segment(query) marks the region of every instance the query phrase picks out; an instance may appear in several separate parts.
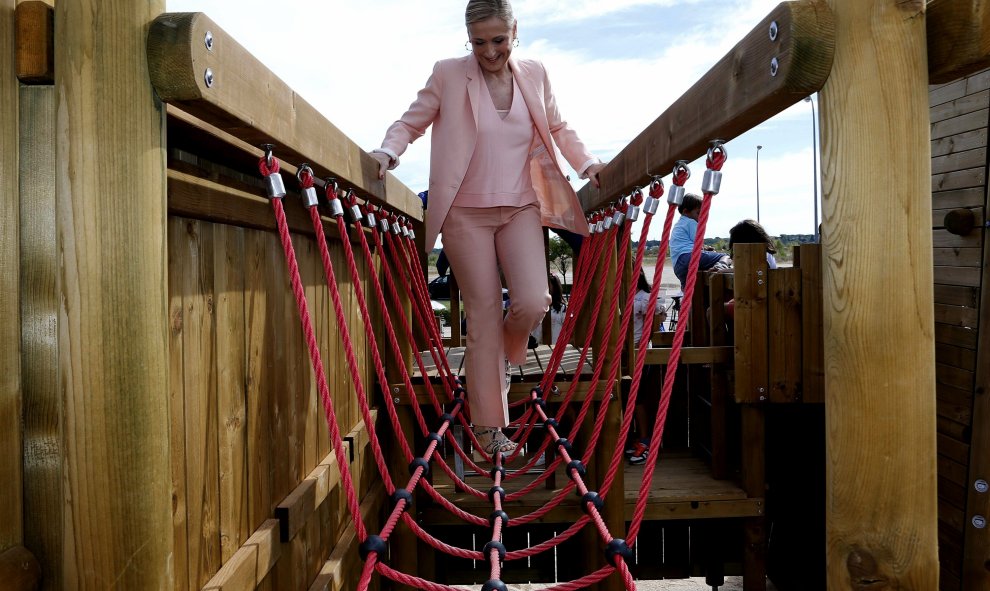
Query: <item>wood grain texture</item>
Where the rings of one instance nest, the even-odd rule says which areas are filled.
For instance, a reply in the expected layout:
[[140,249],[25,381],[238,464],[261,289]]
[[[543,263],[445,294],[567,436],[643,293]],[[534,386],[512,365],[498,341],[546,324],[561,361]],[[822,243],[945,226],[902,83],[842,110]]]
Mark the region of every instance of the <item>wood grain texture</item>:
[[13,546],[0,553],[0,579],[3,583],[5,591],[35,591],[39,588],[42,578],[42,568],[38,561],[31,552],[22,546]]
[[59,376],[65,408],[63,429],[66,503],[63,524],[66,531],[63,561],[66,588],[103,589],[111,582],[122,588],[169,588],[173,578],[169,451],[166,294],[164,113],[151,88],[145,50],[147,25],[164,10],[164,1],[114,3],[112,8],[94,0],[58,3],[56,10],[56,72],[58,98],[57,205],[58,249],[60,255]]
[[31,262],[21,266],[21,375],[23,391],[24,464],[24,515],[49,515],[52,519],[32,520],[25,525],[24,540],[45,567],[44,589],[61,589],[61,583],[62,514],[61,405],[58,378],[58,267],[56,243],[55,168],[56,91],[53,86],[23,86],[20,91],[20,212],[21,260]]
[[19,118],[18,107],[18,85],[14,73],[13,46],[15,7],[14,0],[3,0],[0,4],[0,37],[6,46],[0,59],[0,103],[6,106],[0,111],[0,138],[5,149],[0,150],[0,339],[8,345],[0,348],[0,474],[10,474],[9,478],[0,479],[0,498],[12,500],[0,506],[0,551],[23,543],[22,505],[23,501],[22,436],[21,418],[22,414],[21,352],[19,229],[18,155]]
[[800,261],[802,288],[801,310],[802,318],[802,394],[804,402],[813,403],[824,403],[823,313],[822,302],[822,250],[820,244],[804,244],[799,247],[798,254]]
[[768,268],[764,245],[756,244],[734,244],[733,261],[736,270],[734,280],[734,341],[736,378],[735,383],[735,398],[737,402],[760,402],[768,399],[769,381],[768,373],[769,355],[769,342],[767,309],[768,287],[767,276]]
[[930,83],[937,84],[948,82],[978,71],[990,66],[990,2],[983,0],[954,1],[950,0],[930,0],[927,9],[927,32],[928,68]]
[[[834,51],[833,20],[826,2],[802,1],[781,3],[697,82],[611,160],[600,175],[601,187],[598,191],[588,184],[578,192],[584,211],[596,209],[621,194],[648,183],[650,174],[667,175],[677,159],[692,160],[704,154],[713,139],[731,140],[821,88],[829,74]],[[772,21],[778,23],[779,33],[776,41],[771,41],[768,31]],[[772,58],[777,58],[779,67],[775,77],[770,71]]]
[[[295,164],[308,161],[319,179],[331,175],[360,194],[416,220],[423,220],[422,204],[417,195],[388,173],[384,181],[378,179],[378,163],[301,97],[296,94],[269,69],[202,13],[162,14],[151,27],[146,51],[152,82],[163,101],[176,104],[198,117],[254,146],[269,143],[277,144],[275,155]],[[204,41],[207,31],[212,33],[213,47],[209,50]],[[213,73],[213,82],[208,86],[205,80],[206,67]]]
[[[829,0],[836,22],[836,60],[821,95],[824,190],[823,257],[826,407],[828,429],[826,494],[827,564],[829,589],[935,589],[938,583],[936,524],[935,401],[931,201],[927,188],[931,172],[924,3],[887,0]],[[901,255],[892,261],[875,253],[895,243]]]
[[769,378],[769,396],[771,402],[800,402],[802,394],[802,285],[800,268],[781,268],[768,271],[769,282],[768,286]]
[[54,9],[49,3],[38,0],[17,3],[16,12],[16,75],[23,84],[52,84],[54,80]]

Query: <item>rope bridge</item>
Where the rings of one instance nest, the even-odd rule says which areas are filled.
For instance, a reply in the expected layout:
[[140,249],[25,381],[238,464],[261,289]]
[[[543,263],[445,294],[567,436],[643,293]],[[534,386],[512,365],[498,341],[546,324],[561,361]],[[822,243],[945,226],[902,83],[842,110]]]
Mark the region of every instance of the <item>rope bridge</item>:
[[[624,539],[612,536],[600,513],[613,484],[623,457],[621,448],[614,452],[599,490],[590,490],[584,481],[585,470],[603,430],[607,410],[613,398],[619,363],[609,364],[590,439],[579,459],[572,443],[594,403],[607,359],[616,359],[628,334],[637,282],[633,281],[625,295],[617,338],[605,354],[595,354],[590,387],[565,438],[560,421],[573,400],[582,374],[575,372],[557,411],[550,417],[544,393],[559,393],[560,386],[554,383],[567,344],[574,336],[579,309],[590,303],[589,325],[577,365],[582,368],[588,359],[605,294],[591,294],[592,276],[610,245],[630,243],[632,222],[645,214],[631,272],[637,277],[643,264],[649,227],[665,192],[661,177],[653,177],[646,199],[639,189],[589,217],[590,247],[582,248],[575,266],[575,283],[565,321],[539,384],[532,389],[528,398],[509,405],[526,409],[511,423],[513,440],[521,444],[511,455],[484,453],[469,424],[465,384],[451,371],[433,315],[411,223],[368,202],[360,203],[353,190],[343,190],[333,178],[318,182],[308,164],[298,168],[303,203],[311,217],[344,351],[375,462],[393,506],[390,514],[379,534],[371,534],[363,520],[303,287],[282,203],[286,191],[270,144],[258,164],[272,205],[318,389],[364,565],[357,589],[366,591],[375,572],[400,583],[431,591],[459,590],[392,569],[385,562],[389,538],[400,521],[432,548],[456,557],[489,562],[490,570],[482,591],[507,590],[501,578],[502,564],[550,551],[592,523],[602,539],[608,565],[580,578],[548,588],[557,591],[572,591],[593,584],[618,571],[628,591],[637,588],[628,565],[645,514],[695,286],[712,197],[718,193],[726,151],[718,139],[709,148],[702,188],[704,195],[682,303],[665,378],[634,515]],[[414,392],[399,336],[411,343],[417,330],[436,364],[444,395],[441,400],[430,379],[424,379],[425,390],[440,423],[432,431],[418,403],[410,404],[427,446],[421,455],[415,455],[401,427],[396,404],[390,395],[383,396],[395,437],[409,466],[409,478],[400,489],[392,479],[375,427],[367,390],[362,382],[323,227],[316,185],[322,183],[331,217],[336,220],[379,384],[388,384],[367,297],[373,297],[381,315],[389,348],[408,392]],[[448,545],[420,527],[409,513],[415,489],[420,486],[433,501],[469,525],[491,527],[491,538],[480,551]],[[563,532],[540,544],[510,552],[501,541],[503,529],[536,521],[560,504],[572,490],[579,496],[585,515]],[[656,307],[675,209],[682,202],[690,172],[682,160],[675,165],[647,311]],[[540,508],[528,514],[509,517],[502,503],[523,497],[552,475],[562,463],[571,481]],[[491,502],[493,510],[487,518],[465,511],[446,499],[425,479],[436,465],[463,491]],[[652,327],[652,314],[648,314],[637,348],[629,395],[618,438],[621,446],[630,431]],[[432,462],[435,452],[445,441],[474,473],[492,480],[486,492],[468,484],[444,461]],[[373,249],[379,253],[384,286],[376,273],[370,273],[370,294],[365,293],[350,235],[356,237],[365,262],[373,264]],[[519,469],[508,474],[505,465],[515,460],[540,423],[547,431],[536,453]],[[559,452],[549,466],[519,490],[508,494],[502,484],[529,475],[551,445]],[[603,334],[612,334],[620,300],[621,281],[612,286]],[[455,423],[464,427],[474,449],[491,468],[480,467],[449,430]],[[424,376],[426,366],[418,346],[413,348],[414,359]],[[625,271],[626,257],[618,257],[618,277]],[[412,303],[412,319],[405,313],[404,296]]]

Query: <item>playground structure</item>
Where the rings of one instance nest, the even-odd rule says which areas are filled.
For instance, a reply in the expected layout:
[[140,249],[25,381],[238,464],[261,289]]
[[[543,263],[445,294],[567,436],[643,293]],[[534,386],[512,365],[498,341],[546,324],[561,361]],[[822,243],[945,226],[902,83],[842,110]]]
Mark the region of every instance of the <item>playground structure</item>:
[[[203,15],[162,15],[164,2],[120,2],[102,11],[94,0],[16,3],[16,47],[0,65],[3,210],[0,255],[0,329],[8,346],[0,354],[0,579],[19,589],[41,588],[337,589],[353,587],[362,568],[298,326],[273,223],[255,167],[262,143],[274,143],[285,163],[310,163],[319,177],[331,175],[372,202],[421,222],[417,196],[390,176],[380,183],[372,160]],[[827,472],[821,490],[821,531],[799,529],[793,539],[816,535],[830,588],[984,589],[988,583],[988,371],[986,193],[987,74],[958,79],[988,65],[982,2],[831,1],[782,3],[691,90],[617,156],[603,174],[601,190],[580,192],[587,211],[595,211],[681,160],[699,156],[712,138],[730,139],[813,92],[821,91],[823,247],[802,247],[797,268],[770,273],[741,251],[734,277],[710,276],[693,317],[683,410],[702,426],[692,448],[705,454],[703,482],[723,497],[657,497],[650,522],[670,545],[670,562],[641,575],[686,575],[701,562],[678,555],[687,545],[745,570],[747,589],[763,588],[768,514],[792,525],[817,494],[774,496],[799,487],[794,473],[766,473],[778,462],[813,462],[765,427],[783,407],[818,407],[830,427],[817,434]],[[319,273],[319,257],[301,208],[287,211],[345,439],[363,513],[373,525],[389,502],[370,462],[368,429],[352,402],[350,377],[335,363],[342,357]],[[399,529],[391,543],[391,566],[430,577],[432,554]],[[365,384],[374,382],[353,299],[357,286],[339,274]],[[611,495],[602,510],[613,532],[622,532],[627,518],[623,495]],[[718,309],[729,288],[737,298],[733,334],[719,329]],[[8,46],[14,47],[15,1],[2,0],[0,22]],[[593,536],[576,551],[589,567],[605,560]],[[390,365],[388,391],[410,407],[412,393],[394,392],[398,369]],[[613,428],[596,453],[602,459],[619,447]],[[609,273],[610,263],[595,278],[599,287],[629,280]],[[710,531],[742,536],[716,548]],[[554,518],[574,521],[576,501]],[[549,566],[536,564],[528,576],[545,578]],[[426,524],[447,527],[420,506]],[[661,365],[667,353],[659,347],[650,360]],[[596,348],[615,335],[596,334]],[[733,382],[722,370],[732,358]]]

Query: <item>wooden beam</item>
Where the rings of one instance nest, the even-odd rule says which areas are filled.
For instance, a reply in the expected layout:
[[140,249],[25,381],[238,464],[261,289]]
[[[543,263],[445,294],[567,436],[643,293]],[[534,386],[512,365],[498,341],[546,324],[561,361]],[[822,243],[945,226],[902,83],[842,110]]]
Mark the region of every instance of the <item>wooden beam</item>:
[[[348,583],[352,584],[357,581],[361,564],[358,552],[358,545],[355,533],[353,528],[348,528],[347,532],[339,539],[328,559],[323,565],[308,591],[343,591]],[[366,521],[377,512],[381,510],[386,498],[384,485],[379,481],[361,502],[360,509],[362,516]],[[401,527],[395,534],[407,528]],[[396,561],[398,557],[393,556],[392,562]],[[376,530],[368,533],[378,533]]]
[[281,556],[282,546],[279,540],[279,520],[269,519],[263,523],[206,584],[201,591],[239,591],[257,588]]
[[927,7],[927,38],[929,83],[934,84],[946,83],[976,72],[990,66],[990,3],[986,0],[930,0]]
[[54,9],[49,3],[38,0],[32,0],[18,3],[16,10],[16,69],[17,77],[23,84],[52,84],[54,80]]
[[22,546],[14,546],[0,553],[0,581],[3,581],[3,588],[7,591],[34,591],[38,589],[42,578],[42,571],[39,563],[32,553]]
[[[823,160],[823,243],[824,323],[827,442],[826,516],[828,584],[833,588],[938,588],[936,464],[936,419],[931,208],[931,167],[924,1],[870,0],[829,0],[836,22],[835,64],[821,94]],[[877,257],[895,244],[902,257]]]
[[335,452],[331,452],[321,462],[275,509],[275,515],[280,521],[280,540],[284,543],[292,540],[305,524],[313,513],[320,507],[332,490],[339,485],[340,475]]
[[65,588],[103,588],[110,582],[120,588],[172,588],[173,547],[169,433],[165,209],[164,109],[151,88],[145,49],[148,25],[166,8],[164,0],[115,2],[111,6],[99,0],[59,2],[56,8],[56,87],[58,92],[56,191],[60,300],[58,358],[62,413],[64,499],[64,552],[62,566]]
[[734,246],[733,259],[735,267],[734,316],[735,398],[737,402],[763,402],[769,399],[769,356],[768,297],[768,266],[764,246],[757,244],[738,244]]
[[[825,3],[811,0],[793,2],[782,2],[697,82],[622,150],[600,174],[601,190],[595,190],[589,183],[578,192],[584,211],[596,209],[621,194],[649,183],[649,174],[668,175],[676,159],[692,160],[704,154],[713,139],[731,140],[820,89],[829,75],[834,51],[834,26],[831,12]],[[770,34],[771,23],[777,23],[777,36],[773,41]],[[772,59],[777,63],[776,76],[771,73]]]
[[[685,365],[714,363],[718,364],[727,363],[733,360],[733,346],[706,346],[704,347],[685,347],[681,349],[679,363]],[[668,365],[671,350],[667,348],[653,348],[646,352],[646,365]]]
[[0,152],[0,342],[5,343],[0,349],[0,474],[8,475],[0,479],[0,498],[10,500],[0,503],[0,551],[23,543],[22,490],[22,395],[21,372],[20,267],[18,149],[19,132],[18,85],[14,73],[12,46],[15,9],[14,0],[0,0],[0,39],[9,40],[0,60],[0,101],[4,106],[0,111],[0,141],[4,147]]
[[[378,180],[378,163],[351,140],[203,13],[162,14],[152,25],[148,35],[147,54],[152,83],[161,100],[173,104],[254,146],[269,143],[276,143],[276,156],[294,164],[309,162],[318,177],[332,176],[361,195],[416,220],[423,220],[422,205],[419,197],[389,173],[384,181]],[[206,40],[208,32],[212,40],[208,47]],[[211,82],[206,81],[208,69]]]

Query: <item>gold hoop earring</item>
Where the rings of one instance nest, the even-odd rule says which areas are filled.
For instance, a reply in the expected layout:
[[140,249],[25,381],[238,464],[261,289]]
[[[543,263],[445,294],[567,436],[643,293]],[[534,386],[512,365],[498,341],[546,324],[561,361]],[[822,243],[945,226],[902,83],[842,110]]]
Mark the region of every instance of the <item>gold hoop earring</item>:
[[465,41],[464,48],[465,46],[465,50],[470,52],[471,50],[470,41]]
[[520,41],[518,37],[516,37],[513,41],[512,46],[515,48],[519,47],[520,43]]

